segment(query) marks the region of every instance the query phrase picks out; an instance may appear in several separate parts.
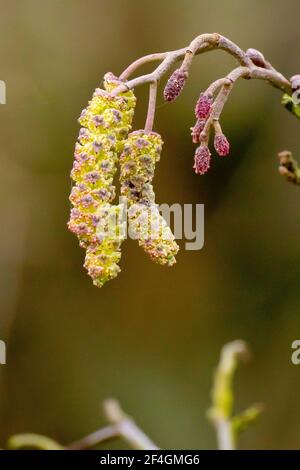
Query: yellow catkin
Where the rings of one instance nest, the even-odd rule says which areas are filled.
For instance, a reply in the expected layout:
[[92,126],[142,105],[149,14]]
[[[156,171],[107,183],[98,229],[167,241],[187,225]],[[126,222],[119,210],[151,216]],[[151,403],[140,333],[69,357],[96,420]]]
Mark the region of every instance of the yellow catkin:
[[[119,155],[122,150],[129,131],[130,131],[136,100],[132,91],[125,92],[115,97],[110,96],[110,92],[121,82],[109,72],[104,78],[104,89],[96,88],[91,101],[81,114],[79,121],[82,127],[75,148],[75,157],[71,177],[75,184],[72,189],[70,199],[73,206],[68,224],[69,230],[77,235],[81,246],[87,249],[85,266],[95,285],[100,287],[106,282],[116,276],[120,270],[117,264],[121,256],[120,247],[124,237],[121,228],[116,227],[115,235],[110,231],[106,234],[104,229],[107,221],[121,211],[120,207],[111,205],[115,195],[113,180]],[[102,228],[100,234],[98,229],[99,223]]]
[[127,199],[128,207],[128,220],[130,236],[138,239],[139,243],[148,254],[152,260],[160,264],[171,266],[176,262],[175,256],[179,248],[171,231],[165,220],[160,214],[157,206],[155,203],[155,195],[153,190],[152,181],[154,176],[155,164],[159,161],[163,143],[160,135],[154,132],[147,132],[141,130],[130,133],[125,144],[123,152],[120,159],[121,167],[121,173],[120,177],[121,185],[121,193]]

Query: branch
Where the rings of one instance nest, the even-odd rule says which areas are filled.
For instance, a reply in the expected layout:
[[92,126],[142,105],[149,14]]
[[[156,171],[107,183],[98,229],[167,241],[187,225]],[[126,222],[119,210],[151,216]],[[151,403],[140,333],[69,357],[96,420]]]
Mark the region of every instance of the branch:
[[50,450],[63,450],[64,448],[60,444],[48,437],[36,434],[28,433],[26,434],[20,434],[10,437],[7,443],[7,447],[12,450],[25,449]]
[[156,104],[157,90],[157,84],[158,83],[154,82],[150,84],[149,95],[148,111],[146,120],[145,129],[146,132],[151,132],[153,128],[154,119],[155,115]]
[[212,109],[209,117],[206,122],[205,126],[200,136],[200,140],[203,142],[208,143],[210,132],[212,126],[219,128],[221,132],[221,129],[219,123],[219,119],[223,109],[233,88],[235,82],[240,78],[250,78],[251,72],[248,67],[237,67],[225,77],[214,82],[207,90],[205,94],[209,95],[209,94],[213,95],[220,87],[221,89],[219,93],[212,106]]
[[119,437],[119,431],[117,426],[107,426],[96,431],[90,434],[79,440],[74,442],[67,447],[70,450],[81,450],[90,449],[106,441],[114,439]]
[[215,373],[214,381],[212,391],[212,406],[208,413],[208,415],[214,426],[217,434],[218,446],[220,450],[234,450],[236,447],[236,442],[239,432],[243,430],[258,417],[262,409],[261,405],[255,405],[248,409],[244,413],[232,418],[234,400],[233,389],[233,378],[238,365],[241,360],[247,360],[249,356],[249,351],[245,341],[237,340],[224,346],[221,353],[220,361]]
[[105,401],[103,405],[105,416],[110,424],[102,429],[98,430],[79,440],[74,442],[66,448],[70,450],[86,450],[95,447],[104,442],[117,438],[123,438],[132,449],[141,450],[157,450],[158,448],[145,434],[144,432],[140,430],[133,420],[129,416],[125,414],[116,400],[110,399]]
[[114,96],[141,85],[159,81],[175,62],[183,59],[182,70],[188,71],[195,55],[212,50],[220,49],[225,51],[231,55],[238,61],[241,66],[250,68],[252,72],[252,78],[268,80],[271,84],[287,93],[291,93],[291,84],[283,75],[278,72],[268,63],[264,64],[267,68],[256,67],[253,62],[244,51],[229,39],[217,33],[203,34],[195,38],[188,47],[169,52],[150,54],[135,61],[125,69],[119,78],[123,81],[127,80],[132,73],[136,71],[139,67],[147,63],[158,60],[162,63],[151,73],[129,80],[115,88],[111,94]]
[[109,399],[104,402],[104,412],[109,422],[114,425],[118,428],[119,434],[133,449],[140,450],[158,450],[158,448],[138,427],[132,419],[127,415],[123,411],[117,401],[113,399]]

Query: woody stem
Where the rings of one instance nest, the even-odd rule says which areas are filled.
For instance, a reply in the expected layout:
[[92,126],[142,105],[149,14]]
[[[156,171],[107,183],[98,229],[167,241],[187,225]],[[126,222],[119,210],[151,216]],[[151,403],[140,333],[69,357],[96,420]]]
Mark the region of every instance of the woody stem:
[[149,96],[148,109],[145,127],[145,131],[147,132],[151,132],[153,128],[154,119],[156,106],[157,88],[157,83],[156,81],[152,83],[151,82],[149,89]]
[[[271,66],[269,68],[262,68],[255,66],[247,54],[234,43],[227,38],[216,33],[211,34],[203,34],[195,38],[188,47],[169,52],[150,54],[135,61],[130,65],[126,69],[119,77],[124,82],[113,90],[112,95],[114,96],[140,85],[159,81],[163,75],[167,73],[171,66],[179,60],[184,60],[181,68],[188,72],[195,55],[212,50],[220,49],[225,51],[234,57],[242,67],[248,67],[251,71],[251,78],[262,79],[268,81],[274,86],[290,94],[291,92],[291,84],[285,77]],[[139,67],[145,64],[156,60],[161,61],[158,67],[151,73],[126,81],[133,72]]]

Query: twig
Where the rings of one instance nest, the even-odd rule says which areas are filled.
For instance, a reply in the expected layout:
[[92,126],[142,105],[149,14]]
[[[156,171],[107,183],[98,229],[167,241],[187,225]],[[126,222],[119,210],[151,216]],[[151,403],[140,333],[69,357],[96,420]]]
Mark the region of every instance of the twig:
[[164,53],[155,53],[147,55],[138,59],[128,66],[122,73],[119,78],[123,81],[127,80],[129,76],[133,74],[137,68],[148,63],[156,61],[162,61],[169,53],[170,52],[166,52]]
[[251,71],[251,78],[263,79],[269,81],[271,84],[287,93],[291,93],[291,83],[268,63],[269,68],[262,68],[255,66],[247,54],[234,43],[227,38],[217,33],[203,34],[195,38],[188,47],[169,52],[150,54],[135,61],[130,65],[124,71],[119,78],[124,81],[128,79],[131,74],[137,70],[137,68],[147,63],[158,60],[162,62],[153,72],[133,79],[125,82],[114,89],[112,93],[113,96],[140,85],[159,81],[176,61],[183,59],[182,68],[187,71],[190,67],[194,56],[211,50],[220,49],[225,51],[237,59],[241,66],[246,67]]
[[145,127],[145,131],[147,132],[151,132],[153,128],[154,119],[155,115],[156,104],[157,90],[157,82],[154,82],[150,84],[149,93],[149,97],[148,110]]
[[7,443],[8,449],[16,450],[21,449],[26,449],[49,450],[63,450],[64,448],[57,442],[52,439],[42,435],[30,433],[25,433],[27,434],[22,434],[14,435],[10,437]]
[[255,405],[249,408],[244,412],[236,416],[232,416],[234,399],[233,390],[233,380],[234,374],[240,361],[248,359],[249,355],[249,351],[247,345],[244,341],[238,340],[224,346],[221,353],[220,361],[215,373],[214,381],[212,391],[212,405],[208,415],[212,422],[216,430],[219,450],[234,450],[236,446],[237,435],[256,419],[262,411],[262,405]]
[[67,449],[72,450],[83,450],[92,448],[106,441],[119,437],[119,430],[117,426],[111,425],[100,429],[94,432],[79,440],[72,443],[72,444],[68,445]]
[[140,450],[158,450],[159,448],[146,436],[144,432],[140,430],[133,420],[127,415],[123,411],[117,401],[113,399],[109,399],[104,402],[104,412],[109,422],[114,425],[118,428],[119,434],[133,449]]
[[104,413],[109,423],[109,425],[96,431],[77,441],[67,446],[67,449],[72,450],[83,450],[92,448],[104,442],[117,438],[123,438],[125,442],[127,442],[130,447],[137,450],[157,450],[158,448],[135,423],[128,415],[124,413],[117,401],[113,399],[109,399],[103,402]]
[[225,77],[216,81],[207,89],[206,94],[213,94],[220,88],[221,88],[218,95],[213,104],[211,112],[209,117],[206,122],[205,126],[201,134],[200,138],[202,142],[208,142],[209,138],[210,131],[212,126],[219,127],[218,124],[219,118],[231,92],[235,82],[240,78],[249,78],[251,75],[251,70],[247,67],[237,67]]

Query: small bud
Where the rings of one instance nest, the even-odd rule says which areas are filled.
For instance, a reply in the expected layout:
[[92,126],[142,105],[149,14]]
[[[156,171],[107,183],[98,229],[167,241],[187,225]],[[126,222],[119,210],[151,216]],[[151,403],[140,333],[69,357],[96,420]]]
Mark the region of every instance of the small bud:
[[181,92],[185,85],[188,76],[187,72],[180,69],[176,69],[173,73],[169,79],[165,87],[164,92],[163,91],[165,101],[171,102],[177,99],[177,98]]
[[288,151],[284,151],[278,154],[280,166],[279,167],[279,173],[286,178],[286,180],[295,184],[300,185],[300,169],[296,160],[294,159],[292,154]]
[[300,89],[300,75],[295,75],[291,77],[290,80],[293,91],[295,91],[299,89]]
[[199,143],[200,141],[200,136],[205,126],[206,120],[204,119],[198,119],[196,122],[195,126],[191,128],[191,134],[193,143]]
[[246,51],[246,55],[251,59],[254,64],[255,65],[259,67],[265,68],[266,64],[265,58],[261,52],[255,49],[251,48]]
[[195,114],[197,118],[197,119],[201,120],[202,119],[207,119],[211,111],[212,104],[213,102],[212,97],[204,93],[201,93],[199,98],[196,104],[195,110]]
[[219,156],[226,156],[229,154],[230,150],[230,144],[224,134],[218,134],[217,136],[216,134],[214,141],[214,145],[215,149]]
[[196,150],[195,155],[194,164],[193,168],[195,169],[195,173],[198,174],[203,175],[207,172],[210,167],[211,154],[207,145],[205,144],[201,144]]

